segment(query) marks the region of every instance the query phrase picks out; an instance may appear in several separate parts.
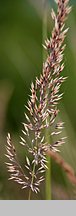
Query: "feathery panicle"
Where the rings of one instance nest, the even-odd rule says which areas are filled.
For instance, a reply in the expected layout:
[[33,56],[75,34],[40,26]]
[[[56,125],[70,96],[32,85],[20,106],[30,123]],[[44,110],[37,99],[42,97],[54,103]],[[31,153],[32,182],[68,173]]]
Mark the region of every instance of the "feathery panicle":
[[22,187],[26,185],[27,185],[27,181],[28,179],[26,175],[24,173],[21,167],[18,162],[16,155],[16,153],[15,148],[11,142],[10,134],[8,132],[7,140],[7,144],[6,148],[7,152],[6,157],[9,159],[10,163],[6,163],[9,173],[10,171],[10,176],[9,180],[13,180],[12,179],[22,185]]
[[[23,123],[24,128],[23,133],[23,137],[21,137],[21,141],[20,143],[27,149],[29,157],[26,157],[26,163],[25,167],[29,172],[29,176],[26,176],[22,170],[22,169],[18,162],[17,163],[16,155],[13,149],[12,143],[10,141],[10,137],[8,134],[7,143],[7,156],[8,158],[11,162],[11,164],[7,164],[8,166],[8,171],[11,172],[11,178],[18,182],[18,183],[22,183],[22,188],[30,187],[31,190],[37,192],[39,191],[39,187],[40,183],[44,180],[43,173],[47,169],[46,152],[50,149],[54,152],[58,151],[57,147],[61,145],[65,142],[65,138],[62,138],[58,140],[57,139],[55,143],[47,143],[46,141],[45,132],[45,128],[48,132],[49,136],[56,136],[61,133],[63,128],[64,124],[63,122],[57,122],[55,125],[55,120],[59,112],[59,110],[57,106],[59,102],[60,99],[62,98],[63,94],[59,94],[59,92],[61,85],[66,79],[66,77],[61,76],[61,72],[63,71],[64,67],[64,63],[62,63],[63,58],[63,54],[65,47],[63,43],[67,33],[68,29],[64,29],[66,19],[72,8],[68,6],[69,0],[56,0],[57,6],[58,6],[57,13],[56,15],[53,9],[52,10],[51,14],[53,21],[54,19],[54,27],[50,39],[45,40],[44,48],[47,52],[47,58],[45,62],[44,64],[43,62],[43,70],[41,76],[40,74],[40,79],[36,78],[36,81],[35,86],[32,82],[31,87],[31,94],[30,99],[28,102],[27,110],[28,114],[28,116],[25,112],[26,123]],[[52,127],[53,124],[54,126],[54,131],[50,132]]]

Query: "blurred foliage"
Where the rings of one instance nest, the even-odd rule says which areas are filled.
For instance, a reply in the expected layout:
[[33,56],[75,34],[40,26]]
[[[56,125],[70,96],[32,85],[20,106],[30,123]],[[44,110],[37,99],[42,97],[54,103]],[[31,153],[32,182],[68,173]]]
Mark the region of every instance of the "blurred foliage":
[[[0,199],[27,199],[27,195],[28,191],[22,190],[20,188],[16,183],[10,182],[8,180],[8,175],[5,164],[5,159],[4,152],[5,154],[6,135],[9,130],[13,137],[14,142],[18,153],[19,159],[22,165],[25,159],[25,153],[19,143],[19,137],[22,126],[21,123],[24,119],[24,104],[27,104],[28,96],[30,93],[30,86],[31,82],[35,80],[35,77],[41,73],[42,67],[43,56],[42,52],[42,34],[43,12],[43,7],[41,7],[41,1],[29,0],[0,0]],[[71,164],[75,171],[76,172],[76,113],[76,54],[76,6],[74,3],[76,1],[70,1],[74,5],[72,12],[69,17],[67,24],[70,28],[66,41],[67,46],[64,57],[65,67],[63,74],[69,78],[67,80],[60,90],[65,93],[63,99],[60,103],[61,112],[59,117],[65,122],[65,128],[63,134],[68,137],[65,145],[61,149],[61,154],[66,161]],[[52,160],[52,195],[53,199],[76,199],[76,188],[71,185],[71,184],[65,175],[63,170]],[[32,199],[45,199],[45,184],[42,184],[40,194],[36,195],[32,194]],[[50,10],[48,10],[48,32],[49,36],[53,25],[50,18]],[[49,4],[52,6],[54,1],[49,0]]]
[[19,124],[22,119],[24,103],[26,102],[29,92],[29,87],[32,80],[34,80],[34,77],[39,73],[41,69],[42,59],[42,50],[41,46],[42,34],[42,24],[41,19],[40,19],[32,5],[28,1],[24,0],[20,1],[21,0],[12,1],[6,0],[8,1],[0,1],[0,69],[1,67],[0,79],[1,81],[5,80],[9,82],[13,88],[12,96],[11,97],[8,105],[7,112],[7,121],[6,125],[9,129],[9,125],[16,133],[20,125]]

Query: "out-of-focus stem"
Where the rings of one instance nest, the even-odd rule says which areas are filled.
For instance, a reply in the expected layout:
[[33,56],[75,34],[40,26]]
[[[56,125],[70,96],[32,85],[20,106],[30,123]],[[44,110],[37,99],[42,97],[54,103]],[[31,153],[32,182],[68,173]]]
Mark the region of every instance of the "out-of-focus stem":
[[74,171],[72,167],[66,162],[64,160],[58,153],[48,150],[46,153],[48,154],[46,155],[49,155],[56,163],[60,165],[65,172],[68,178],[71,182],[72,184],[76,185],[76,176]]

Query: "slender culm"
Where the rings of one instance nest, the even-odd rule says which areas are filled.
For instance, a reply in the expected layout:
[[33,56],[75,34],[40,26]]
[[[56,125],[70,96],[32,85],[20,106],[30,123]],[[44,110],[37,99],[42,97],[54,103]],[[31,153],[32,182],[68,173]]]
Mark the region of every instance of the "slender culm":
[[[19,139],[21,139],[20,143],[24,146],[25,150],[27,149],[27,152],[25,168],[28,170],[28,176],[25,169],[25,173],[19,164],[17,158],[15,148],[11,141],[10,134],[8,134],[7,139],[7,143],[6,148],[7,152],[6,156],[8,157],[9,161],[7,164],[8,171],[10,172],[10,178],[22,185],[22,188],[29,188],[29,191],[38,192],[39,192],[39,186],[41,182],[45,179],[44,174],[48,166],[47,160],[46,159],[46,155],[48,151],[52,151],[54,153],[58,150],[58,146],[62,145],[65,141],[65,137],[58,139],[58,135],[61,133],[65,123],[55,121],[57,116],[59,112],[58,105],[59,101],[62,97],[63,94],[60,94],[59,92],[61,85],[67,78],[60,75],[64,68],[63,58],[63,54],[65,47],[64,40],[66,36],[68,29],[69,28],[65,29],[65,22],[67,17],[71,10],[71,7],[68,6],[69,0],[55,0],[57,4],[57,15],[52,8],[51,16],[54,21],[54,27],[50,38],[45,40],[45,44],[43,46],[47,53],[47,59],[43,64],[42,73],[39,78],[40,79],[36,78],[36,82],[31,84],[31,93],[30,98],[26,107],[27,110],[25,114],[26,119],[24,124],[23,122],[23,131],[22,129],[23,136]],[[49,137],[54,136],[56,141],[53,143],[46,143],[45,128]],[[29,200],[30,198],[30,192],[29,193]]]

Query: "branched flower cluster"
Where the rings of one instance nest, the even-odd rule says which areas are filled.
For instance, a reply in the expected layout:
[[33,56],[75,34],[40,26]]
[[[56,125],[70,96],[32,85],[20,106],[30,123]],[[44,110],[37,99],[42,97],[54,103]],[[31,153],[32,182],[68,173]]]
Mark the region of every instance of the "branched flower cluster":
[[[7,141],[7,145],[6,147],[7,151],[7,155],[6,155],[9,159],[10,163],[7,163],[8,169],[8,170],[11,174],[10,173],[11,178],[20,184],[22,184],[22,188],[26,188],[27,187],[36,192],[36,194],[39,190],[39,187],[40,183],[44,180],[44,176],[43,174],[47,168],[48,164],[47,163],[46,157],[46,153],[49,149],[54,152],[58,150],[57,146],[59,146],[65,142],[65,137],[58,140],[57,140],[53,143],[49,143],[47,142],[45,132],[46,130],[49,137],[56,136],[62,132],[62,128],[64,127],[64,123],[63,122],[59,122],[55,123],[55,120],[58,114],[59,110],[57,105],[63,94],[59,94],[59,91],[62,83],[65,81],[66,77],[61,76],[61,72],[62,72],[64,68],[64,64],[62,63],[63,57],[63,52],[65,48],[65,46],[63,43],[67,33],[68,29],[64,29],[65,25],[65,21],[67,17],[71,10],[71,7],[68,6],[69,0],[56,0],[57,5],[58,7],[57,12],[57,16],[55,13],[53,9],[52,10],[51,14],[54,21],[55,25],[53,29],[51,37],[44,42],[46,43],[42,46],[46,49],[47,53],[47,58],[44,64],[43,65],[43,70],[41,76],[40,74],[40,79],[36,78],[35,86],[32,82],[31,87],[31,94],[29,102],[28,100],[27,111],[27,115],[25,112],[26,123],[23,123],[24,128],[22,132],[23,132],[23,137],[21,137],[21,141],[20,143],[27,149],[28,157],[26,155],[26,162],[25,167],[28,171],[28,176],[26,176],[24,171],[22,169],[17,160],[16,153],[10,139],[10,134],[8,134]],[[54,127],[54,130],[52,130],[52,127]]]

